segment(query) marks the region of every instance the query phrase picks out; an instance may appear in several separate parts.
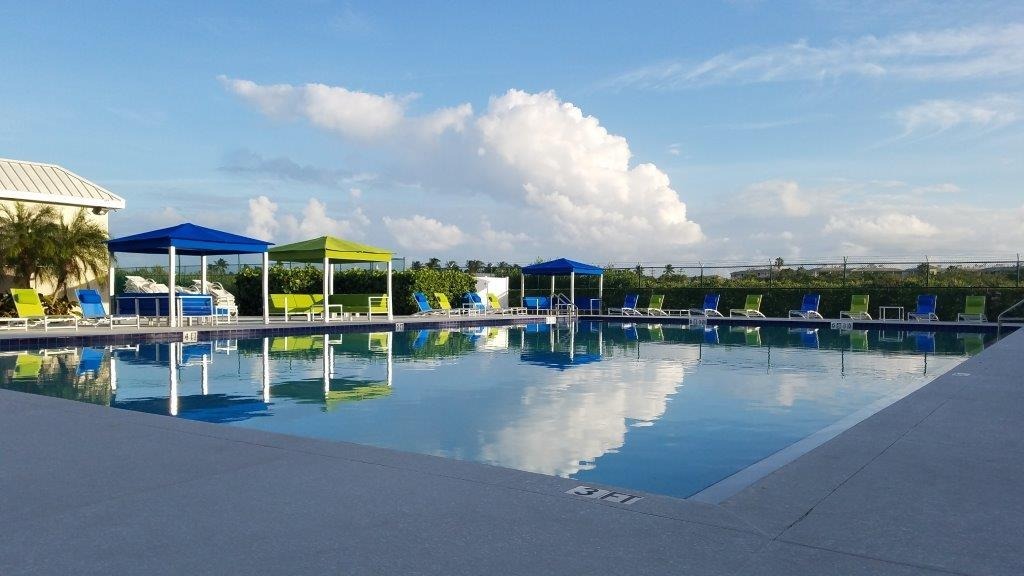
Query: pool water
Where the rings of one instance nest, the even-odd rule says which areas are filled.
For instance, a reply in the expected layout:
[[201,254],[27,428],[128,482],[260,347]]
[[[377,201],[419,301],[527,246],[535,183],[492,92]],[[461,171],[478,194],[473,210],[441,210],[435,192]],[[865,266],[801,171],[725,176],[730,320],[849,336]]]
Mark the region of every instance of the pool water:
[[995,337],[979,333],[877,331],[714,326],[703,328],[650,324],[583,323],[335,334],[197,343],[148,343],[124,347],[38,350],[0,353],[0,387],[172,416],[316,438],[347,441],[485,463],[681,497],[689,496],[784,448],[871,405],[902,397],[988,346]]

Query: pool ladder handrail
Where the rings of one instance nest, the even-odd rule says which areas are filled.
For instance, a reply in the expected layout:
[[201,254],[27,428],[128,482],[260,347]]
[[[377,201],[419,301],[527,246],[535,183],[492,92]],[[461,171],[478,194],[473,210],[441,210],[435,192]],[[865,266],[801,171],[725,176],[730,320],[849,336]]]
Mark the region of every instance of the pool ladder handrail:
[[1011,312],[1019,308],[1024,312],[1024,298],[1018,302],[1000,313],[997,317],[997,335],[1001,333],[1002,324],[1007,321],[1016,322],[1024,322],[1024,316],[1008,316]]
[[564,310],[569,317],[578,316],[578,307],[566,296],[562,293],[557,293],[552,300],[552,306],[556,315],[560,315],[560,312]]

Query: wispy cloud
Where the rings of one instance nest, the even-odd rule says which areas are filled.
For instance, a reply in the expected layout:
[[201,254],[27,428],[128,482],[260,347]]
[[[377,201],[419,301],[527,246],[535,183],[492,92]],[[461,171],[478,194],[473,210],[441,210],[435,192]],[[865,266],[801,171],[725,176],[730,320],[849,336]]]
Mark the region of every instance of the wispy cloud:
[[269,158],[242,148],[226,155],[219,169],[224,172],[265,176],[293,182],[312,184],[334,189],[347,189],[356,183],[374,180],[376,175],[365,173],[355,173],[344,170],[330,169],[309,165],[300,164],[285,156]]
[[896,119],[902,126],[904,135],[931,135],[957,128],[969,128],[983,130],[997,129],[1020,121],[1024,115],[1024,103],[1018,98],[1005,95],[994,95],[974,100],[927,100],[899,110],[896,114]]
[[610,87],[668,90],[715,84],[736,83],[740,84],[791,81],[822,81],[848,76],[926,80],[961,80],[1021,75],[1024,70],[1024,23],[1012,23],[1001,26],[981,26],[922,32],[909,32],[879,37],[871,35],[851,40],[837,39],[823,45],[814,45],[805,40],[775,47],[742,49],[721,53],[702,61],[669,61],[632,70],[607,82]]

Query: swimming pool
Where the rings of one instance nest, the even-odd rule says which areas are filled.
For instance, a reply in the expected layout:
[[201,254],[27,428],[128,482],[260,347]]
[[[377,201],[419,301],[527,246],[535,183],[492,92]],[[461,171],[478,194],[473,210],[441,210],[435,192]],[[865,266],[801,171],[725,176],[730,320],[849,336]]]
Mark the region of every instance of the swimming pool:
[[481,462],[686,498],[832,425],[864,415],[920,387],[992,342],[995,336],[979,333],[836,330],[809,328],[624,324],[585,321],[576,323],[296,336],[195,343],[149,343],[108,348],[65,348],[0,354],[0,387],[197,420],[331,440],[339,440]]

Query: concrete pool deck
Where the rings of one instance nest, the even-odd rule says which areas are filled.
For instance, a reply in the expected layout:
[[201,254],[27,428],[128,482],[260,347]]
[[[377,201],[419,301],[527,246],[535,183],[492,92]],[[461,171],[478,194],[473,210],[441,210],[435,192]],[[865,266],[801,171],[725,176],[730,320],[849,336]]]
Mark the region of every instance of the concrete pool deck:
[[0,573],[5,574],[324,574],[816,574],[1024,574],[1024,434],[1023,331],[1019,330],[954,369],[719,504],[650,495],[626,505],[567,494],[581,482],[483,465],[344,443],[327,442],[178,419],[0,390]]

